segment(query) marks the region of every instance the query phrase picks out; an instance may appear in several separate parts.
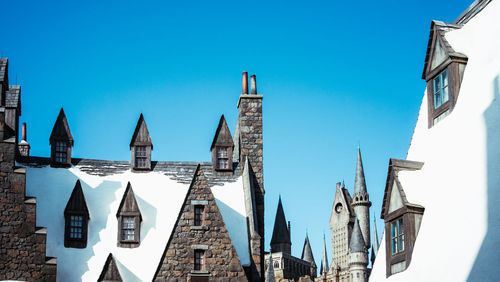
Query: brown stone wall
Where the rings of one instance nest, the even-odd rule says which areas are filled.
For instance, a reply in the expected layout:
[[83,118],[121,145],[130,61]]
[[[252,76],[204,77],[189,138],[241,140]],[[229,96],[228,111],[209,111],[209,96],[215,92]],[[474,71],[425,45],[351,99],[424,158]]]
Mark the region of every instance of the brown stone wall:
[[26,198],[25,191],[26,180],[25,175],[25,168],[14,168],[14,161],[17,149],[14,137],[6,141],[0,141],[0,240],[1,244],[0,251],[0,280],[13,279],[17,280],[38,281],[55,281],[56,275],[56,263],[55,259],[48,260],[45,255],[46,243],[46,230],[42,228],[36,228],[36,200],[33,198]]
[[[208,275],[210,281],[247,281],[244,270],[241,264],[231,240],[221,214],[216,204],[214,197],[200,168],[198,167],[195,176],[188,193],[173,231],[161,260],[159,268],[155,276],[155,281],[189,281],[196,275]],[[205,267],[204,271],[194,271],[194,252],[197,248],[205,250]],[[198,205],[203,204],[205,207],[205,219],[203,226],[194,226],[194,204]]]

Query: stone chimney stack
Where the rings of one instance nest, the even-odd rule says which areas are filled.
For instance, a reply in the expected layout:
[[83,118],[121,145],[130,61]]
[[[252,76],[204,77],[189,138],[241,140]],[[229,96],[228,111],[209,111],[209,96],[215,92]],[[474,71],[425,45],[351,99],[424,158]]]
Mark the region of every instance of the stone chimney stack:
[[19,150],[20,155],[24,157],[25,157],[29,156],[30,146],[28,142],[27,141],[27,128],[26,123],[23,123],[22,128],[22,139],[20,143],[18,144]]
[[243,72],[242,83],[242,94],[248,94],[248,72],[244,71],[246,72]]
[[251,94],[257,94],[256,78],[256,75],[251,75]]

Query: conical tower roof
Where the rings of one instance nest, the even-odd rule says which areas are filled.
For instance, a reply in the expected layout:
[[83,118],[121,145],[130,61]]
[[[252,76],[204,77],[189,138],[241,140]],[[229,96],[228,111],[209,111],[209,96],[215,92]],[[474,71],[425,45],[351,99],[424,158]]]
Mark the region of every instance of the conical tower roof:
[[354,194],[360,193],[365,193],[367,192],[366,187],[364,171],[362,161],[360,149],[358,149],[358,154],[356,170],[355,181]]
[[281,197],[280,195],[277,209],[274,226],[271,242],[271,245],[285,243],[291,244],[289,231],[287,225],[285,216],[284,211],[282,205]]
[[306,235],[304,245],[302,253],[301,259],[311,263],[311,265],[317,266],[315,264],[315,263],[311,246],[310,245],[309,239],[307,233]]
[[328,264],[327,252],[326,245],[326,241],[325,236],[324,234],[323,251],[322,260],[320,268],[320,274],[327,273],[329,269]]
[[357,216],[355,219],[354,227],[352,233],[350,242],[349,247],[351,252],[364,252],[365,250],[365,244],[359,224]]

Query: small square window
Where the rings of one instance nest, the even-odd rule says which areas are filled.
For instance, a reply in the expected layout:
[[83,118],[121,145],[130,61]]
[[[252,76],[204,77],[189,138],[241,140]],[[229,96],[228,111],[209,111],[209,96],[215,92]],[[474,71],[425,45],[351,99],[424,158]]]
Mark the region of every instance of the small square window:
[[391,235],[392,249],[392,253],[393,255],[404,251],[404,229],[403,220],[404,219],[400,218],[391,223]]
[[197,226],[202,226],[204,223],[204,206],[202,205],[195,205],[194,208],[194,225]]
[[205,270],[205,262],[204,251],[202,250],[195,250],[194,253],[194,270]]
[[140,168],[146,168],[147,166],[147,153],[146,146],[136,146],[135,149],[135,167]]

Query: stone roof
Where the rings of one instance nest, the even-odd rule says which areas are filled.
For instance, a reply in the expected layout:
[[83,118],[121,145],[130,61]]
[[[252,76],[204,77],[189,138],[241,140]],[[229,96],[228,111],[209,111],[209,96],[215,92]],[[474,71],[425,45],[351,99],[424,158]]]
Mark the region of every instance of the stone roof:
[[271,241],[271,245],[283,243],[291,244],[289,231],[287,225],[286,219],[284,213],[280,196],[279,200],[276,214],[272,237]]
[[[199,164],[205,175],[210,186],[216,185],[220,185],[226,182],[235,182],[237,177],[241,175],[241,171],[239,163],[233,163],[234,171],[232,175],[222,174],[213,175],[212,162],[166,161],[152,161],[152,172],[160,172],[174,180],[180,183],[186,184],[190,184],[197,165]],[[130,161],[120,161],[102,160],[90,159],[72,158],[71,164],[87,174],[99,176],[105,176],[119,173],[123,173],[131,169]],[[51,162],[50,158],[28,156],[30,157],[21,157],[19,161],[22,164],[31,167],[40,167],[49,166]]]
[[365,178],[364,172],[361,155],[360,149],[358,149],[357,163],[356,170],[355,181],[354,192],[355,194],[360,193],[367,193]]
[[358,220],[358,218],[356,217],[354,225],[349,246],[350,252],[362,252],[366,251],[365,244],[360,228]]

